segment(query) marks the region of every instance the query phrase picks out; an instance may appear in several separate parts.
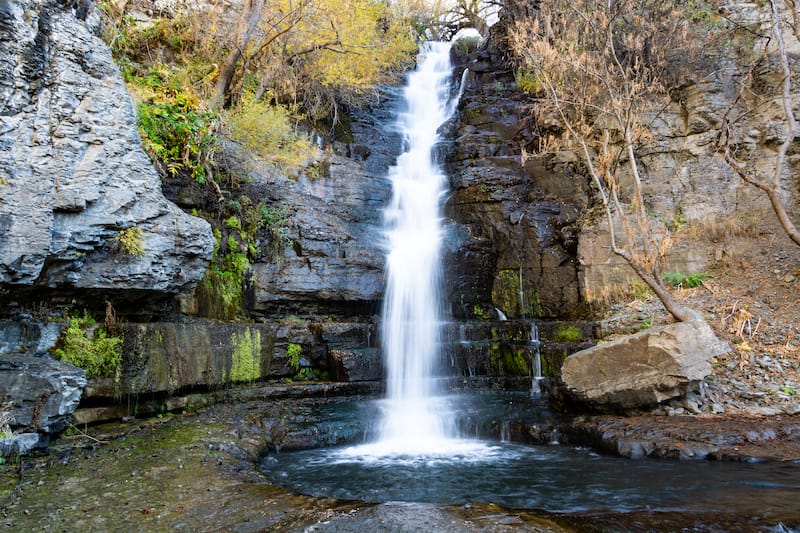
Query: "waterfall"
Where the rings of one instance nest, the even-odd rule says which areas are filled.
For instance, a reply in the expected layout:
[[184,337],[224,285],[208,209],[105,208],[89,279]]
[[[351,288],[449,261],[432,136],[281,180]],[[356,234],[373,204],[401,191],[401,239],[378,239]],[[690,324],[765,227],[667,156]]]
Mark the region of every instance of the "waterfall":
[[394,193],[384,213],[385,234],[387,247],[387,281],[382,314],[382,346],[387,373],[387,401],[380,439],[390,447],[411,452],[424,451],[437,441],[452,436],[434,399],[438,393],[435,377],[440,356],[440,329],[442,321],[442,304],[440,294],[440,252],[442,236],[441,204],[446,191],[446,177],[435,160],[433,150],[439,138],[438,129],[454,113],[455,105],[450,97],[452,68],[449,57],[450,43],[426,42],[421,49],[416,70],[410,74],[403,94],[405,110],[398,115],[398,125],[404,139],[404,150],[389,173]]

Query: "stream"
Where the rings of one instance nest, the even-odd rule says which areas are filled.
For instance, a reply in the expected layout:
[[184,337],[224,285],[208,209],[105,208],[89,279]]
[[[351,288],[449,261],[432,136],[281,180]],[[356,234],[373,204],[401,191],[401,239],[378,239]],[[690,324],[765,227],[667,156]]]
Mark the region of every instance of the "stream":
[[[420,502],[451,505],[491,503],[508,508],[555,513],[701,512],[724,513],[732,508],[750,518],[787,516],[797,511],[800,500],[800,462],[763,462],[759,463],[703,461],[632,460],[604,455],[587,448],[554,444],[537,446],[482,439],[460,439],[448,448],[424,453],[380,453],[371,443],[267,454],[260,463],[260,469],[276,484],[306,495],[367,502]],[[473,426],[502,427],[502,422],[486,420]],[[331,408],[328,404],[325,415],[326,424],[331,424]],[[344,405],[344,411],[352,413],[352,409]]]

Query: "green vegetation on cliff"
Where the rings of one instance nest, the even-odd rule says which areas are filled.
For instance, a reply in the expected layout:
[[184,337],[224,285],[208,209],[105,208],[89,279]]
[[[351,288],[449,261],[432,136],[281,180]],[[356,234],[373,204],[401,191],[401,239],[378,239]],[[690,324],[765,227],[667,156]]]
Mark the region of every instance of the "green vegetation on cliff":
[[552,334],[552,342],[576,342],[582,339],[582,333],[579,326],[562,324],[555,328]]
[[86,378],[105,377],[112,377],[119,383],[120,375],[121,351],[123,339],[119,336],[111,335],[101,326],[96,326],[95,320],[90,316],[86,315],[71,317],[67,326],[62,333],[53,350],[53,354],[60,360],[86,370]]

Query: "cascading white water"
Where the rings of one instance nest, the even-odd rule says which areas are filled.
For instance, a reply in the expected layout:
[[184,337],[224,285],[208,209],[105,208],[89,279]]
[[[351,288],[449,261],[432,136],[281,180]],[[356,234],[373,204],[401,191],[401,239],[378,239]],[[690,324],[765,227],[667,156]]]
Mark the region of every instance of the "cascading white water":
[[455,106],[450,104],[452,66],[449,59],[450,43],[425,43],[421,50],[416,71],[410,74],[404,93],[405,111],[399,115],[399,127],[404,137],[404,153],[399,156],[389,175],[393,188],[393,196],[384,213],[387,245],[387,280],[382,319],[382,344],[387,372],[387,406],[381,430],[381,442],[397,451],[422,452],[437,446],[437,441],[451,436],[442,420],[434,398],[437,392],[433,381],[439,356],[441,313],[440,288],[440,250],[442,237],[441,202],[446,189],[446,177],[435,161],[433,150],[439,138],[437,130],[451,116]]
[[443,395],[436,385],[441,342],[442,306],[440,295],[440,249],[443,236],[441,206],[446,190],[446,176],[435,161],[434,148],[439,139],[438,129],[454,112],[459,95],[451,98],[451,66],[449,58],[450,43],[430,42],[422,46],[415,71],[410,74],[403,94],[405,107],[398,117],[398,127],[404,138],[404,150],[389,173],[394,193],[384,213],[387,254],[387,284],[384,298],[381,339],[387,373],[387,397],[383,402],[383,415],[377,440],[337,451],[333,460],[344,463],[385,464],[424,462],[428,464],[457,461],[462,463],[489,460],[497,456],[497,449],[480,441],[460,438],[456,433],[451,398]]

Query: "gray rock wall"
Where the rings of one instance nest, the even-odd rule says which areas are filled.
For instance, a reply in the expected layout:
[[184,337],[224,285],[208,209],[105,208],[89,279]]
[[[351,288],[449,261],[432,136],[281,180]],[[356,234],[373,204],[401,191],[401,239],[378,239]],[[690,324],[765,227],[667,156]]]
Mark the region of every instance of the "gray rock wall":
[[[303,368],[316,369],[318,379],[322,371],[334,378],[349,381],[379,380],[382,376],[382,367],[375,353],[377,342],[376,327],[370,323],[342,322],[317,322],[295,319],[273,320],[256,323],[222,322],[194,319],[180,323],[168,322],[134,323],[119,324],[111,334],[123,339],[119,374],[115,377],[90,378],[84,397],[112,399],[128,395],[170,393],[180,390],[198,388],[202,390],[235,383],[294,377]],[[29,368],[23,364],[52,360],[47,353],[52,352],[58,338],[51,333],[65,329],[66,323],[53,322],[0,320],[0,366],[15,363],[20,368]],[[293,363],[287,353],[290,343],[300,347],[300,359]],[[359,358],[362,352],[368,361],[350,360]],[[0,405],[3,400],[4,389],[0,388]]]
[[[162,196],[160,178],[140,145],[133,106],[108,48],[99,37],[99,14],[91,7],[82,19],[64,3],[40,0],[0,0],[0,283],[20,296],[25,288],[66,290],[71,298],[83,299],[86,290],[145,291],[173,294],[191,287],[202,277],[213,250],[213,237],[206,221],[187,215]],[[115,238],[121,230],[134,227],[142,229],[144,253],[137,258],[117,249]]]
[[336,155],[329,155],[326,175],[312,180],[303,178],[294,184],[282,176],[271,178],[255,173],[251,175],[287,210],[286,244],[277,258],[254,264],[254,311],[266,314],[282,312],[356,314],[371,316],[382,296],[383,286],[384,251],[381,247],[381,213],[390,192],[390,185],[384,177],[370,173],[359,161]]
[[[653,111],[645,120],[653,129],[653,137],[643,141],[638,148],[639,162],[643,169],[643,185],[648,210],[673,229],[675,244],[666,257],[665,271],[690,273],[702,271],[724,255],[733,256],[737,251],[723,242],[726,232],[749,231],[755,233],[783,232],[763,192],[745,183],[736,175],[718,154],[715,144],[719,123],[735,95],[733,78],[728,76],[710,80],[701,84],[689,83],[674,92],[674,101]],[[610,252],[610,238],[605,220],[600,218],[596,221],[587,221],[582,228],[578,248],[578,258],[581,268],[581,292],[587,300],[601,300],[636,278],[624,261]],[[754,166],[766,169],[774,166],[772,140],[764,137],[748,139],[754,155]],[[800,170],[797,159],[791,156],[784,182],[786,203],[792,202],[793,188],[800,191],[800,181],[795,178]],[[754,113],[748,122],[753,134],[759,136],[760,131],[775,130],[777,123],[766,114]],[[686,229],[695,225],[697,238],[685,239]]]
[[[280,213],[279,230],[281,237],[258,235],[260,256],[252,262],[248,308],[254,316],[333,316],[369,320],[379,310],[383,292],[385,251],[383,247],[382,215],[391,193],[391,185],[386,175],[400,147],[399,135],[392,131],[394,99],[388,95],[373,110],[351,110],[350,121],[351,134],[348,142],[339,141],[323,146],[324,154],[313,172],[308,169],[295,179],[291,179],[267,163],[228,144],[224,160],[233,174],[246,174],[249,178],[232,197],[246,197],[250,205],[261,203]],[[185,197],[182,202],[200,202]]]

